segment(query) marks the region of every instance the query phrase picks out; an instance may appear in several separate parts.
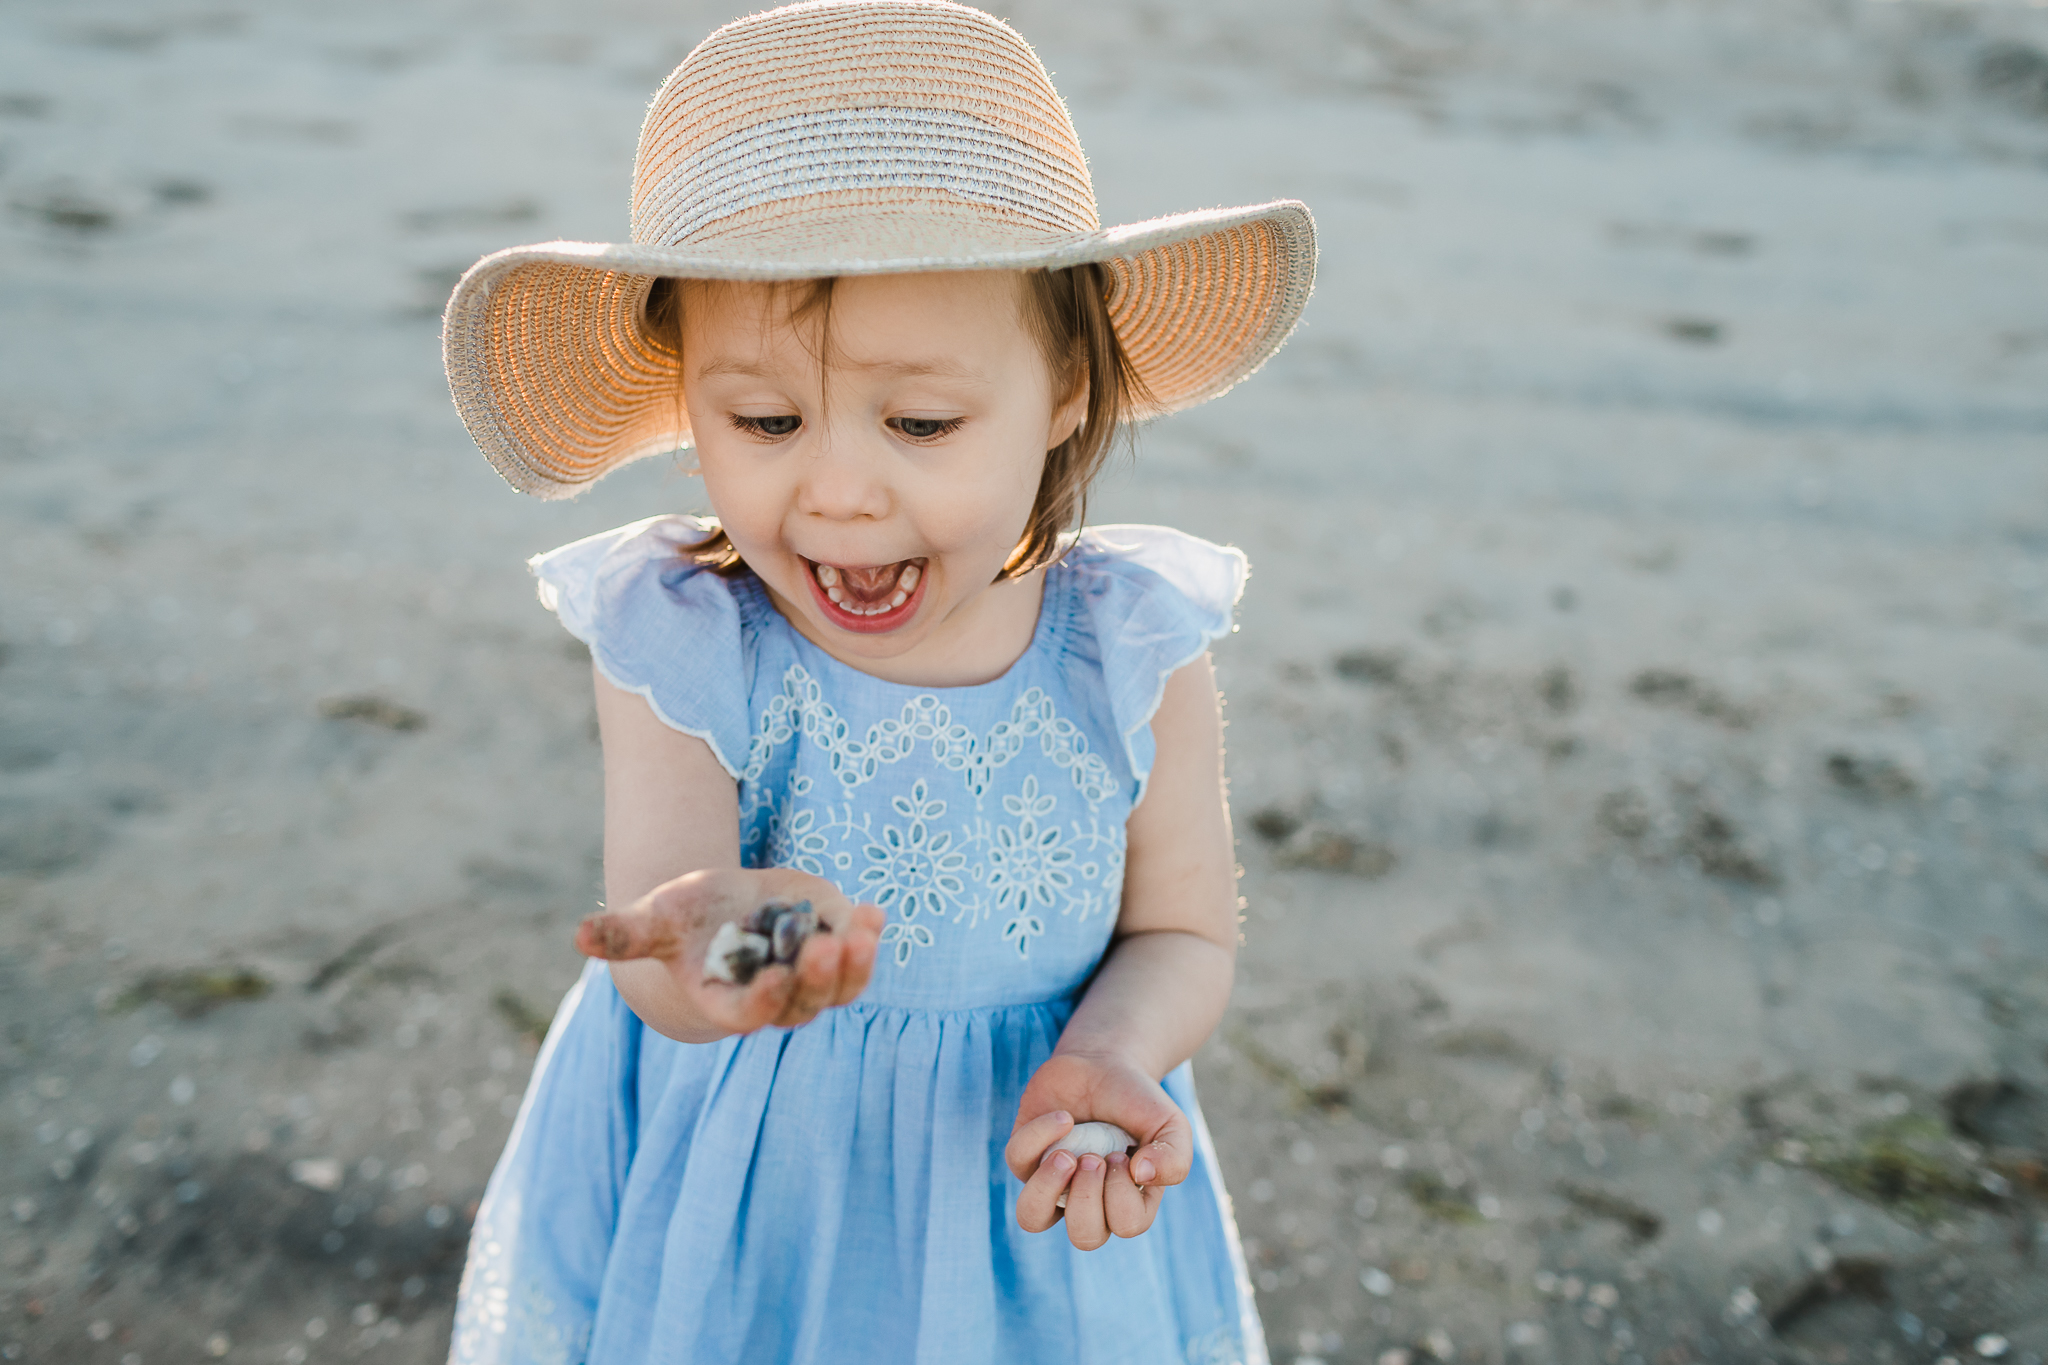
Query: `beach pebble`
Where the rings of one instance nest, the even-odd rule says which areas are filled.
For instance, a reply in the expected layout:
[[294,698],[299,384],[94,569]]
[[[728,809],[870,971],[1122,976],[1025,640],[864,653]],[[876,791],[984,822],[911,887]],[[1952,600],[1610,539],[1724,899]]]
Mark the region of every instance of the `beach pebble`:
[[739,922],[726,922],[716,931],[705,960],[705,978],[740,986],[748,985],[766,965],[793,965],[803,945],[814,932],[830,930],[821,924],[808,899],[792,904],[772,902],[755,909]]
[[[1138,1144],[1136,1138],[1119,1126],[1104,1122],[1080,1122],[1064,1137],[1052,1145],[1048,1152],[1064,1150],[1078,1156],[1106,1156],[1119,1152],[1132,1153]],[[1056,1207],[1066,1208],[1066,1195],[1064,1191],[1056,1199]]]

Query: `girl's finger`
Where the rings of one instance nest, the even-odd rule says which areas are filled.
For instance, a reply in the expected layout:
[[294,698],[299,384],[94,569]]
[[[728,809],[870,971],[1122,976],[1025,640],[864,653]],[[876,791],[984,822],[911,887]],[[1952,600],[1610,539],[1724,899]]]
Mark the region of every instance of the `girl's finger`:
[[1051,1154],[1026,1181],[1017,1203],[1017,1217],[1020,1227],[1027,1232],[1044,1232],[1063,1216],[1057,1200],[1078,1168],[1078,1163],[1070,1152],[1058,1151]]
[[1104,1216],[1109,1230],[1118,1237],[1134,1237],[1146,1231],[1152,1223],[1157,1200],[1148,1201],[1147,1191],[1141,1190],[1130,1178],[1128,1158],[1120,1152],[1109,1155],[1107,1159],[1109,1169],[1104,1183]]
[[1047,1149],[1074,1128],[1074,1118],[1065,1110],[1056,1110],[1041,1115],[1016,1127],[1006,1146],[1005,1159],[1013,1174],[1020,1180],[1030,1181],[1040,1169]]
[[1192,1133],[1185,1116],[1176,1107],[1170,1119],[1132,1156],[1131,1173],[1134,1183],[1145,1187],[1175,1185],[1185,1179],[1192,1165]]
[[865,990],[874,959],[884,914],[877,906],[862,904],[852,906],[835,920],[826,920],[841,948],[838,973],[828,1005],[845,1004],[856,998]]
[[860,998],[860,993],[868,987],[868,978],[874,974],[874,950],[878,950],[872,934],[863,933],[849,938],[840,952],[840,992],[833,1005],[849,1005]]
[[1066,1217],[1069,1240],[1078,1250],[1091,1251],[1105,1244],[1110,1238],[1104,1215],[1104,1178],[1109,1168],[1102,1157],[1092,1154],[1082,1156],[1067,1188]]
[[855,904],[828,884],[823,893],[810,893],[814,908],[822,924],[835,935],[844,936],[870,919],[869,911],[875,916],[874,929],[879,933],[881,912],[874,907],[863,904]]
[[840,942],[840,971],[831,980],[831,997],[826,1005],[849,1005],[860,998],[860,993],[868,987],[868,973],[874,964],[874,943],[856,937]]
[[878,945],[876,932],[864,932],[858,926],[842,938],[840,968],[832,1005],[843,1005],[859,997],[864,991],[870,978]]
[[750,1033],[776,1022],[786,1009],[794,984],[790,968],[783,965],[773,965],[761,970],[745,988],[709,986],[706,990],[716,992],[718,997],[737,1002],[716,1022],[739,1033]]
[[836,935],[818,935],[805,944],[796,963],[790,996],[778,1021],[786,1026],[795,1026],[807,1022],[833,1001],[843,949]]
[[1169,1140],[1156,1139],[1152,1142],[1141,1146],[1131,1159],[1131,1172],[1134,1183],[1149,1187],[1179,1184],[1184,1179],[1191,1164],[1190,1155]]

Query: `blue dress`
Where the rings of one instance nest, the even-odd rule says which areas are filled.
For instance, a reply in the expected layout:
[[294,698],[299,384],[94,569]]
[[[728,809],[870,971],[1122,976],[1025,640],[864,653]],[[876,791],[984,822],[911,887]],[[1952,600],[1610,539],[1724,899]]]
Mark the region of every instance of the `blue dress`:
[[706,531],[695,519],[666,515],[574,543],[533,560],[543,598],[616,686],[643,695],[664,723],[703,739],[738,784],[743,865],[800,867],[885,910],[881,950],[864,996],[802,1025],[692,1046],[647,1030],[593,963],[562,1003],[476,1220],[457,1309],[452,1360],[463,1365],[723,1365],[727,1362],[1156,1365],[1265,1365],[1267,1358],[1227,1196],[1185,1064],[1164,1081],[1196,1133],[1194,1166],[1144,1235],[1078,1253],[1060,1228],[1028,1235],[1014,1221],[1018,1183],[1002,1159],[1024,1085],[1050,1054],[1118,919],[1127,821],[1153,762],[1151,722],[1167,676],[1226,630],[1246,572],[1242,555],[1160,527],[1090,529],[1050,571],[1029,650],[993,683],[926,689],[881,681],[835,660],[791,629],[755,578],[703,572],[681,553]]

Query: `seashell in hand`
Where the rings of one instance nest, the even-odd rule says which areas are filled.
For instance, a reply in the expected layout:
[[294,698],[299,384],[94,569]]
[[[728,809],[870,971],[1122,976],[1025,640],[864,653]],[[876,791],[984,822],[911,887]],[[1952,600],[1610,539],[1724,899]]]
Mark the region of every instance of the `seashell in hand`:
[[770,902],[755,909],[738,922],[727,921],[719,927],[706,953],[705,978],[740,986],[748,985],[761,970],[770,965],[793,965],[807,939],[816,932],[829,932],[829,927],[822,924],[808,900],[792,903]]
[[1077,1123],[1067,1135],[1052,1145],[1050,1151],[1065,1150],[1078,1156],[1089,1155],[1105,1156],[1120,1151],[1128,1153],[1136,1147],[1137,1139],[1118,1125],[1105,1122],[1090,1121]]
[[[1138,1144],[1136,1138],[1118,1125],[1105,1122],[1090,1121],[1079,1123],[1064,1137],[1052,1145],[1048,1152],[1064,1150],[1072,1153],[1078,1157],[1087,1155],[1106,1156],[1119,1152],[1127,1154],[1134,1152]],[[1056,1207],[1066,1208],[1066,1195],[1064,1191],[1056,1199]]]

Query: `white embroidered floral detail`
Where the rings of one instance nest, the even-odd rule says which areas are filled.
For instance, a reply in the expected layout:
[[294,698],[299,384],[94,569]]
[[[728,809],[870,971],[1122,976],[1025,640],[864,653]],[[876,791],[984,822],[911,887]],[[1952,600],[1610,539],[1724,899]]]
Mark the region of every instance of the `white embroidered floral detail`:
[[1124,828],[1118,824],[1106,824],[1098,817],[1090,815],[1085,828],[1078,819],[1072,821],[1073,840],[1071,845],[1084,860],[1076,865],[1075,871],[1084,882],[1095,884],[1120,896],[1123,879],[1127,838]]
[[794,867],[820,877],[826,876],[825,861],[830,855],[830,842],[818,828],[816,808],[804,807],[795,811],[790,818],[775,829],[770,844],[770,860],[772,865]]
[[[994,726],[982,748],[987,757],[987,768],[1000,767],[1021,752],[1029,739],[1036,738],[1044,755],[1070,774],[1075,785],[1092,806],[1110,796],[1114,790],[1108,766],[1102,758],[1090,751],[1085,737],[1072,722],[1058,716],[1052,698],[1036,686],[1022,695],[1013,706],[1010,718]],[[947,767],[964,769],[970,789],[979,797],[988,789],[988,771],[940,754]]]
[[[766,701],[740,778],[744,857],[749,866],[791,866],[827,878],[887,913],[881,939],[901,969],[944,938],[941,922],[973,927],[994,916],[1004,946],[1026,960],[1056,914],[1073,924],[1116,918],[1125,859],[1122,792],[1113,770],[1043,688],[1031,688],[1009,703],[1005,717],[978,735],[956,720],[952,704],[933,693],[914,696],[895,713],[860,731],[826,699],[820,681],[799,664],[789,664]],[[908,761],[907,792],[872,800],[872,780]],[[966,804],[942,794],[950,772],[974,799]],[[1085,808],[1063,794],[1068,787],[1049,770],[1064,772]],[[970,940],[948,940],[947,955],[965,950]],[[983,814],[984,801],[1004,812],[994,820]]]
[[458,1292],[458,1309],[451,1342],[451,1365],[481,1365],[510,1358],[541,1365],[568,1365],[581,1358],[593,1324],[579,1313],[565,1313],[545,1284],[529,1273],[515,1295],[508,1284],[508,1240],[514,1238],[520,1221],[520,1198],[516,1193],[501,1195],[476,1226]]
[[900,967],[907,965],[915,949],[933,947],[935,938],[931,930],[923,924],[892,922],[884,926],[879,936],[879,943],[894,945],[894,961]]
[[1020,911],[1018,915],[1006,924],[1003,935],[1006,942],[1011,944],[1022,958],[1028,958],[1031,939],[1044,934],[1044,922],[1036,916]]
[[874,778],[883,766],[900,762],[926,747],[940,766],[960,774],[977,801],[987,793],[993,771],[1011,762],[1034,738],[1045,755],[1071,775],[1077,789],[1094,806],[1116,791],[1109,765],[1090,749],[1078,727],[1058,714],[1053,700],[1042,688],[1032,687],[1014,702],[1009,717],[980,737],[953,721],[951,709],[934,694],[922,694],[906,701],[897,716],[880,719],[859,735],[825,698],[819,683],[801,664],[792,664],[784,674],[780,691],[769,700],[751,742],[741,782],[755,782],[763,775],[776,749],[800,735],[827,753],[830,770],[847,792]]
[[584,1321],[566,1327],[560,1322],[561,1312],[554,1298],[539,1280],[530,1276],[513,1302],[508,1338],[523,1348],[526,1359],[537,1365],[568,1365],[581,1360],[592,1324]]
[[1063,907],[1063,914],[1069,910],[1074,911],[1076,920],[1084,922],[1096,914],[1108,913],[1114,903],[1107,897],[1093,890],[1084,890],[1072,898],[1068,906]]
[[1184,1358],[1188,1365],[1247,1365],[1247,1355],[1243,1348],[1242,1339],[1236,1330],[1226,1326],[1186,1340],[1184,1347]]
[[493,1229],[480,1222],[472,1239],[458,1291],[458,1308],[452,1334],[451,1361],[458,1365],[484,1361],[506,1334],[510,1296],[504,1273],[504,1250]]
[[930,797],[926,781],[919,779],[908,795],[892,798],[891,807],[907,821],[903,827],[884,822],[881,833],[862,849],[870,865],[860,875],[860,885],[871,902],[907,921],[923,916],[979,919],[979,903],[968,896],[965,877],[968,861],[966,854],[955,849],[951,831],[933,829],[931,824],[944,815],[947,803]]
[[[1018,819],[1016,825],[996,825],[985,855],[988,866],[987,886],[999,907],[1010,908],[1020,917],[1035,904],[1049,908],[1061,902],[1074,883],[1075,852],[1064,845],[1064,832],[1056,822],[1039,823],[1057,807],[1056,796],[1039,793],[1036,775],[1027,776],[1020,793],[1002,798],[1003,809]],[[1019,953],[1027,950],[1020,942]]]

